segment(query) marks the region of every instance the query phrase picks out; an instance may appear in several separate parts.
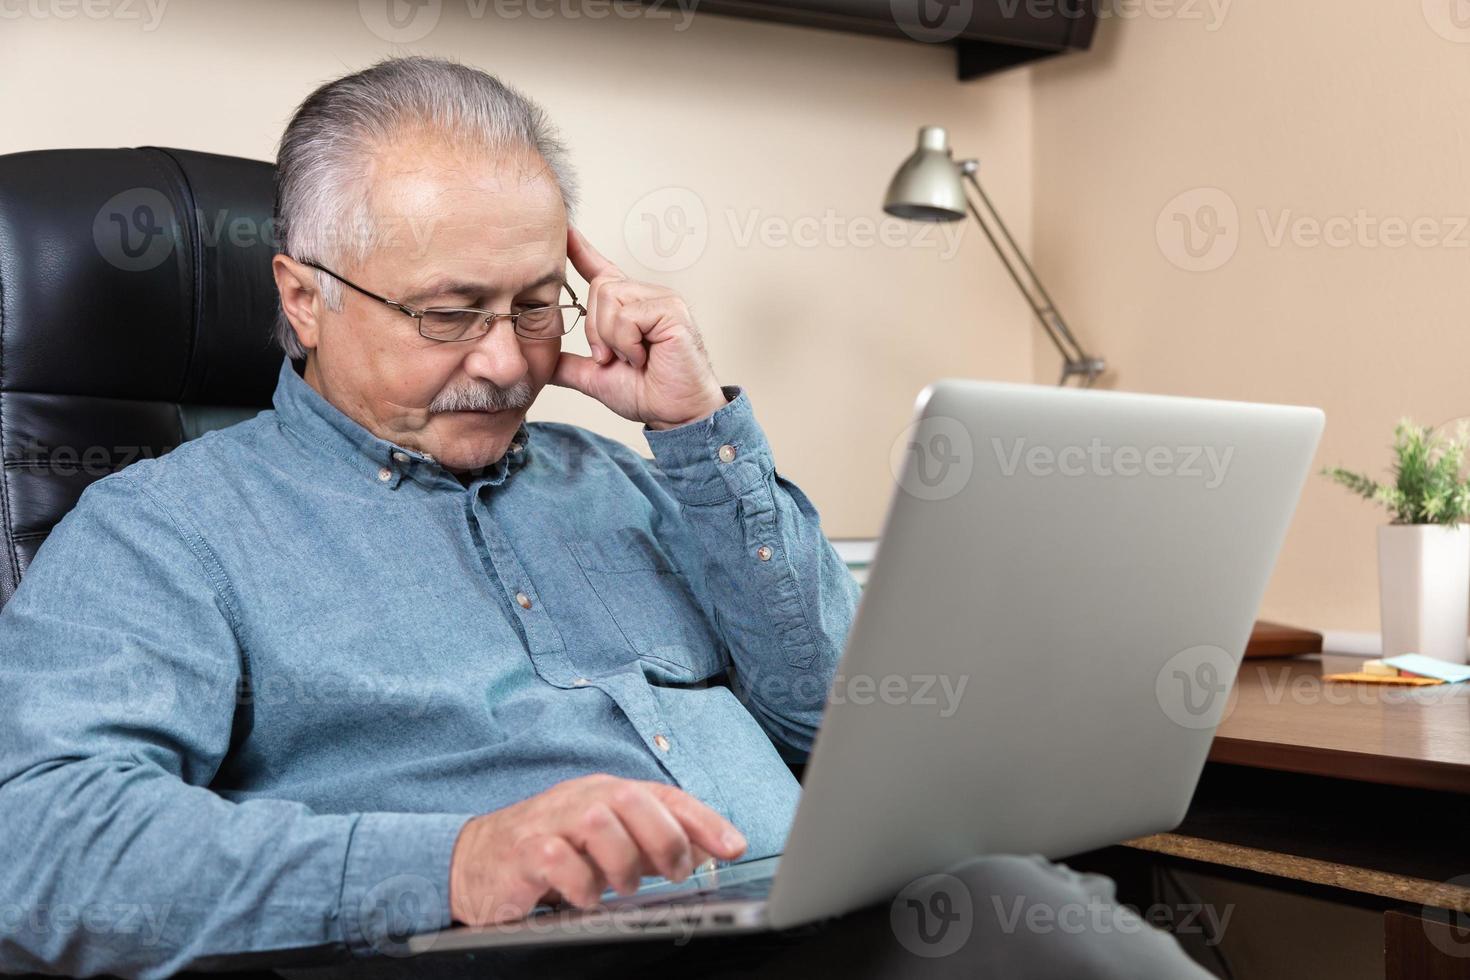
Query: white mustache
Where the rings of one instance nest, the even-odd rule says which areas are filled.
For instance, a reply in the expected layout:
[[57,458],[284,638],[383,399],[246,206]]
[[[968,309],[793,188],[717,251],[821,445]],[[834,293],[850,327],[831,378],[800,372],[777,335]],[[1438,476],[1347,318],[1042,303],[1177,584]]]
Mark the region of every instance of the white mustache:
[[494,412],[529,408],[533,400],[532,389],[527,381],[522,380],[507,388],[503,388],[487,380],[469,385],[445,390],[435,397],[428,408],[430,414],[460,411]]

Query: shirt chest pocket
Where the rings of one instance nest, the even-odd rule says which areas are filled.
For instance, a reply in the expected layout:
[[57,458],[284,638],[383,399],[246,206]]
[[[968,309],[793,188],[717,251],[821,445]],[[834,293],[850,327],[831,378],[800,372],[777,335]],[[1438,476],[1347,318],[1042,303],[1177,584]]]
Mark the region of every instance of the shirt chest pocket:
[[622,528],[610,535],[567,543],[581,570],[622,641],[634,652],[651,680],[677,684],[698,682],[723,672],[728,665],[723,648],[683,577],[676,572],[651,536],[640,528]]

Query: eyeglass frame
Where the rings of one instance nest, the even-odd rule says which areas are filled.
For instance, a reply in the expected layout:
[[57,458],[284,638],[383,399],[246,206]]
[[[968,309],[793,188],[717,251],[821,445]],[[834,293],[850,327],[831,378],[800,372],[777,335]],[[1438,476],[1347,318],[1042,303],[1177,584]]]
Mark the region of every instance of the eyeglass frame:
[[[316,262],[309,260],[297,260],[303,265],[324,273],[356,291],[416,320],[418,325],[419,335],[436,343],[453,343],[477,340],[489,334],[496,318],[508,318],[517,337],[530,340],[547,341],[557,339],[570,333],[587,313],[587,309],[580,301],[568,282],[560,284],[574,300],[573,304],[559,304],[539,306],[516,313],[503,313],[468,307],[428,307],[419,309],[373,292]],[[432,312],[470,312],[483,315],[487,324],[483,332],[470,336],[448,339],[429,336],[423,333],[423,315]],[[578,311],[578,318],[559,335],[553,337],[539,336],[528,336],[517,329],[520,315],[548,309],[566,310],[573,309]]]

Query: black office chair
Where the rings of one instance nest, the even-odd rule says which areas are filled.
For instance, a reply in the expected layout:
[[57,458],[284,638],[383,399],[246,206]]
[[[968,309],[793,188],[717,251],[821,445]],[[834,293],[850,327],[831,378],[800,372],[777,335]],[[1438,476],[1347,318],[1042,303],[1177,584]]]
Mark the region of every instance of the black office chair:
[[28,564],[54,525],[74,506],[87,484],[140,458],[159,454],[200,433],[250,417],[269,405],[282,355],[269,340],[277,300],[269,269],[272,254],[273,166],[264,162],[165,148],[54,150],[0,155],[0,488],[0,608],[11,598]]
[[206,431],[250,417],[269,405],[282,355],[269,340],[277,300],[270,272],[273,243],[273,167],[270,163],[175,149],[147,147],[109,150],[50,150],[0,155],[0,495],[0,608],[11,598],[37,548],[91,482],[144,456],[157,455]]

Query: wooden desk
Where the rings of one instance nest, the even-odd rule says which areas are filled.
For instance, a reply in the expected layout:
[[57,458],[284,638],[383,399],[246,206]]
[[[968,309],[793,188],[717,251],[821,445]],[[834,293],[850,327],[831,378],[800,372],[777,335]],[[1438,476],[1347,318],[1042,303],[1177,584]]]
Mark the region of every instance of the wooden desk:
[[1470,917],[1470,684],[1414,688],[1323,682],[1322,674],[1351,671],[1362,663],[1360,658],[1316,654],[1305,658],[1245,661],[1187,817],[1175,832],[1125,842],[1125,847],[1165,862],[1239,877],[1383,911],[1385,928],[1385,969],[1388,979],[1470,977],[1470,934],[1443,938],[1454,913]]
[[1322,682],[1321,675],[1358,670],[1363,658],[1326,655],[1277,660],[1249,660],[1241,667],[1228,713],[1215,738],[1209,758],[1215,762],[1408,787],[1470,793],[1470,684],[1414,688]]

